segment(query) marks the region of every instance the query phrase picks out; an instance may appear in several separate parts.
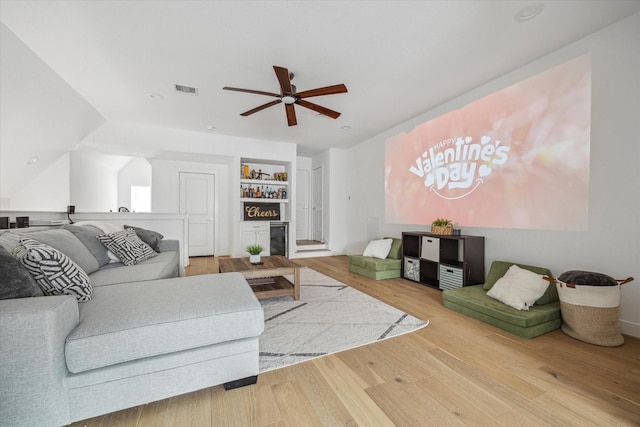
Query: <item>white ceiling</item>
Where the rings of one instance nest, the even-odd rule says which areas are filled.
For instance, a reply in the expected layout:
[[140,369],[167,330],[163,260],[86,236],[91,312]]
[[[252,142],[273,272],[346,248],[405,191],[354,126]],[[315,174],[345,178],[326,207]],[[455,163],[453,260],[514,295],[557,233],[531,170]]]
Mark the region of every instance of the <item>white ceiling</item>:
[[[424,112],[440,104],[599,29],[640,11],[640,0],[568,1],[286,1],[28,1],[0,0],[0,20],[88,102],[108,121],[124,121],[203,132],[214,125],[213,133],[298,143],[300,155],[311,155],[329,147],[348,148]],[[245,118],[238,114],[274,99],[263,96],[222,90],[223,85],[274,92],[280,91],[272,66],[283,66],[295,73],[294,83],[300,91],[340,83],[347,85],[349,93],[311,98],[313,102],[343,113],[336,121],[297,106],[298,126],[288,127],[282,103]],[[513,18],[520,9],[533,3],[543,3],[544,9],[536,19],[519,23]],[[198,97],[175,92],[174,83],[200,88]],[[152,92],[163,95],[161,102],[150,98]]]

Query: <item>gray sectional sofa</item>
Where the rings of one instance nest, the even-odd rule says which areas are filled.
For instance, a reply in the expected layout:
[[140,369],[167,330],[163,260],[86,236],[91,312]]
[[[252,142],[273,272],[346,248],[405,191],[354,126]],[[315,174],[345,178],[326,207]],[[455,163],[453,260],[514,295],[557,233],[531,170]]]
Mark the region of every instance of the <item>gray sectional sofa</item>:
[[[263,310],[245,279],[238,273],[216,274],[178,278],[179,249],[176,241],[162,240],[156,248],[158,255],[130,266],[117,262],[109,262],[106,249],[80,237],[85,231],[67,227],[53,230],[15,230],[0,235],[3,269],[14,263],[9,256],[22,235],[64,250],[73,261],[89,270],[98,267],[89,274],[92,288],[89,301],[81,302],[72,295],[28,296],[0,300],[0,424],[4,426],[57,426],[223,383],[227,389],[256,382],[258,371],[258,339],[264,328]],[[0,295],[4,286],[14,286],[18,272],[4,281],[0,276]]]

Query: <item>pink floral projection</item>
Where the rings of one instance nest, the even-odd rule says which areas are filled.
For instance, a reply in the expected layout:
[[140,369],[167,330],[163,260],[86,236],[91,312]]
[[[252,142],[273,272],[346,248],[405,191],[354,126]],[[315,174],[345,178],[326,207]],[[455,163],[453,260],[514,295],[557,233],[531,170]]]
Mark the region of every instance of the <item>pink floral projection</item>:
[[421,124],[409,132],[397,135],[386,141],[385,188],[386,222],[403,224],[429,224],[437,217],[451,218],[461,227],[490,227],[555,230],[586,230],[588,225],[591,89],[591,56],[587,54],[471,103],[460,109]]

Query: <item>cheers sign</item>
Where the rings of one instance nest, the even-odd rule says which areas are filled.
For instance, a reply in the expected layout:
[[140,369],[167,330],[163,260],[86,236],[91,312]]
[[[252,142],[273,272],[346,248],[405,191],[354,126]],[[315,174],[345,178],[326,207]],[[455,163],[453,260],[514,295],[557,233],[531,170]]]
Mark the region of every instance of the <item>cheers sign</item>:
[[244,221],[263,221],[280,220],[280,203],[266,203],[244,202]]

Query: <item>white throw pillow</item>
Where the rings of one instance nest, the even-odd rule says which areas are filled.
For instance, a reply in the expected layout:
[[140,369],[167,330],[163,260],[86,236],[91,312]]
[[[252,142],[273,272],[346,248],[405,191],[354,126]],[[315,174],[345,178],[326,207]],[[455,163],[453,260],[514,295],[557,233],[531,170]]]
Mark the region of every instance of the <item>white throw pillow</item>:
[[368,244],[362,256],[368,256],[382,259],[386,259],[390,251],[393,240],[391,239],[381,239],[372,241]]
[[516,265],[512,265],[502,278],[501,277],[487,293],[487,296],[491,297],[519,310],[528,310],[538,299],[542,297],[549,285],[547,281],[542,278],[543,276],[519,267]]

